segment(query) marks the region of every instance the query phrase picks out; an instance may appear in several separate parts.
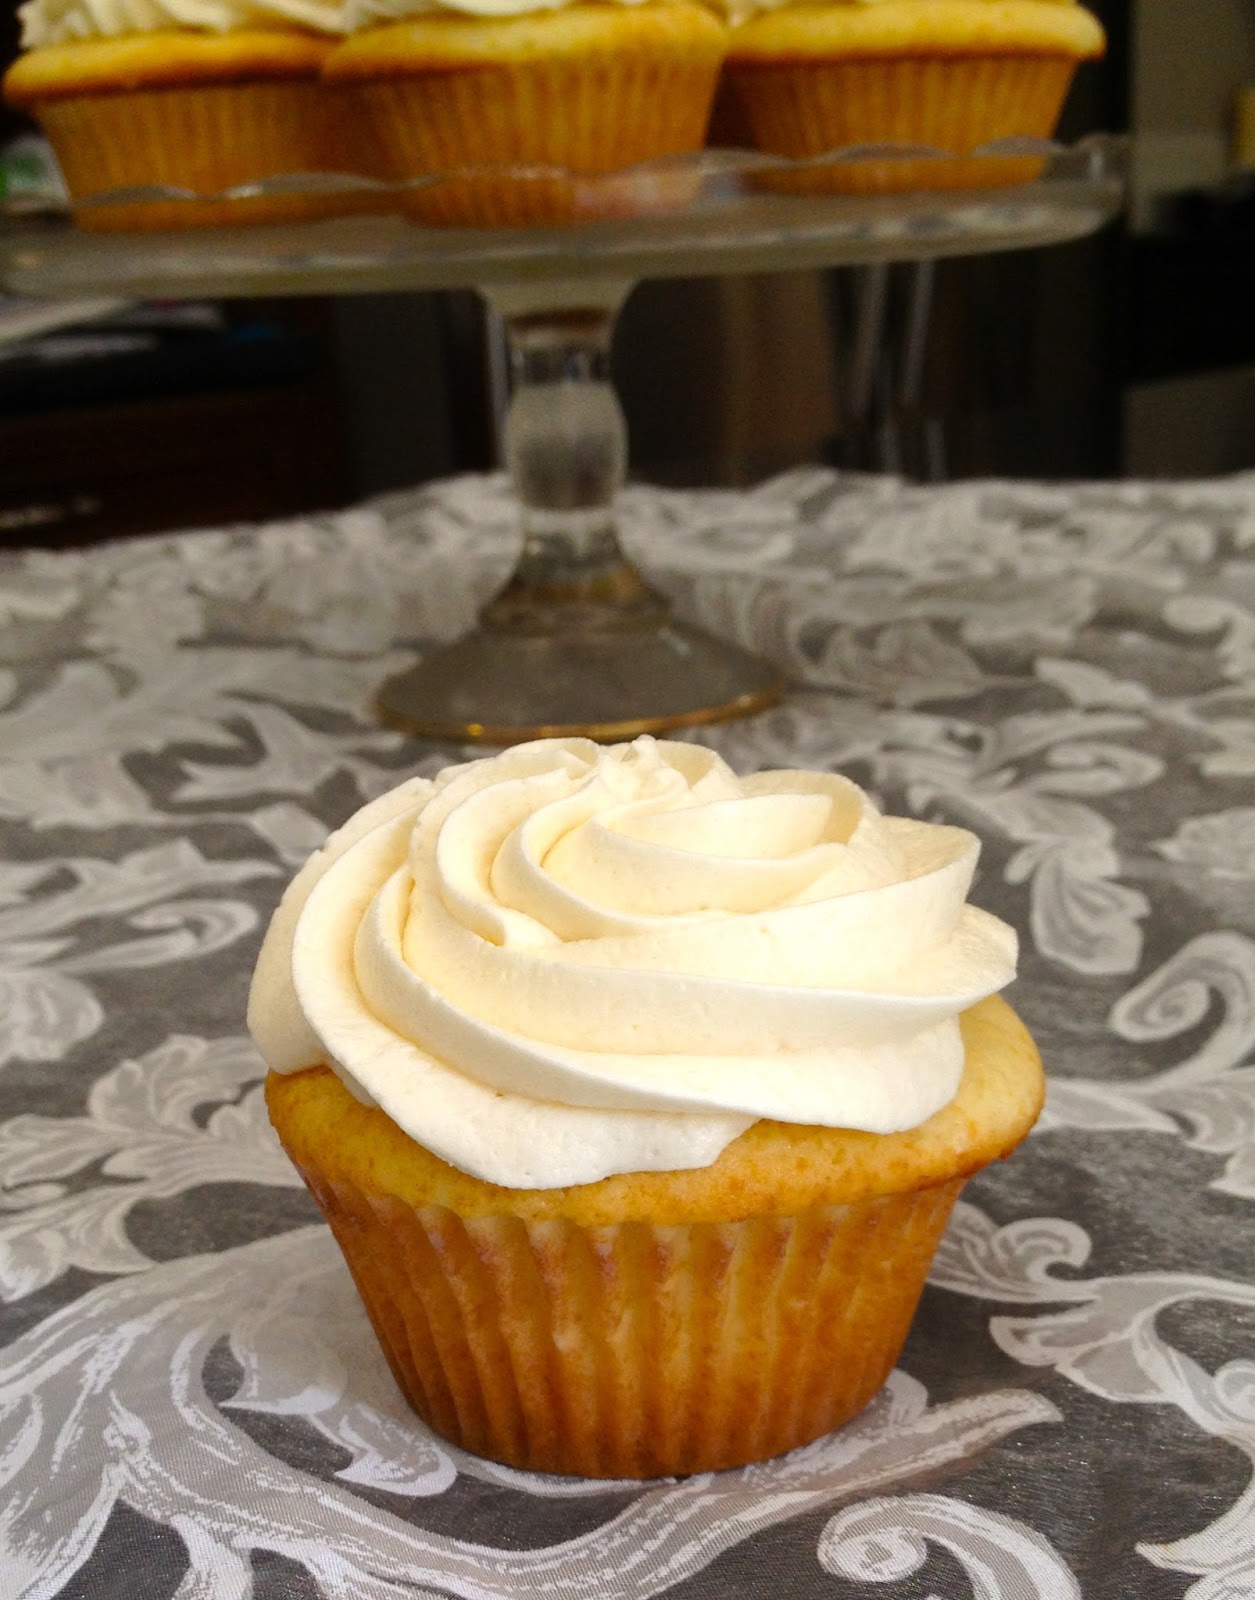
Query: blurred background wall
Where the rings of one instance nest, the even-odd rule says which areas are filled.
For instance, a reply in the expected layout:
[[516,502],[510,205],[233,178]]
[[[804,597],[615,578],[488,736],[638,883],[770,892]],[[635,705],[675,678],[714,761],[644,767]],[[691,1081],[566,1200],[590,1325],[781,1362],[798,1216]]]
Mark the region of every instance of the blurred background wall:
[[[616,372],[631,431],[634,475],[672,484],[741,484],[806,460],[897,471],[929,481],[988,474],[1043,477],[1186,476],[1255,468],[1255,99],[1244,144],[1238,111],[1244,86],[1255,85],[1255,4],[1240,0],[1097,0],[1111,43],[1106,61],[1081,69],[1060,135],[1129,130],[1135,145],[1130,215],[1094,238],[1059,247],[914,266],[640,284],[622,313],[616,343]],[[120,309],[113,318],[34,339],[0,338],[0,538],[67,543],[130,531],[302,512],[496,462],[500,359],[477,296],[465,292]],[[16,50],[16,24],[8,13],[0,48]],[[5,136],[22,131],[6,113]]]
[[1136,0],[1132,6],[1129,62],[1130,122],[1134,134],[1128,282],[1130,325],[1123,379],[1124,468],[1132,475],[1163,476],[1217,473],[1255,465],[1255,77],[1255,7],[1250,0]]

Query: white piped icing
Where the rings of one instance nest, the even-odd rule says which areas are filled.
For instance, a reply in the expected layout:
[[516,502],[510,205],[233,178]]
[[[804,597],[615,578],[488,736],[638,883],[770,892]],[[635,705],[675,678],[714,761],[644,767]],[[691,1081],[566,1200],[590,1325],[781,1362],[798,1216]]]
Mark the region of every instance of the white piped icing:
[[284,1073],[326,1061],[360,1099],[379,1104],[403,1130],[456,1167],[499,1185],[542,1188],[589,1182],[613,1173],[705,1166],[756,1118],[887,1133],[918,1125],[953,1098],[964,1063],[957,1015],[1013,977],[1017,942],[1006,924],[964,903],[980,847],[968,831],[881,816],[858,787],[836,775],[771,771],[740,780],[716,754],[695,745],[646,739],[607,748],[582,740],[541,740],[401,786],[355,815],[299,873],[278,907],[260,955],[249,1004],[249,1027],[271,1069]]
[[27,0],[18,10],[23,48],[28,49],[49,45],[177,29],[221,35],[244,28],[294,27],[337,36],[344,31],[344,0]]
[[[492,19],[531,15],[547,11],[564,10],[572,6],[585,4],[588,0],[345,0],[346,31],[351,32],[364,28],[440,13]],[[654,3],[654,0],[613,0],[618,4],[634,7]],[[721,0],[702,0],[718,12]]]
[[[572,5],[584,4],[587,0],[346,0],[345,12],[346,32],[441,12],[488,18],[510,17],[564,9]],[[787,5],[814,4],[816,0],[701,0],[715,13],[734,25],[752,16]],[[901,2],[897,0],[822,0],[825,5],[864,7]],[[652,3],[652,0],[616,0],[620,4],[632,6]],[[1045,0],[1050,4],[1071,5],[1077,0]],[[1001,0],[986,0],[992,6]],[[948,0],[935,0],[944,5]]]

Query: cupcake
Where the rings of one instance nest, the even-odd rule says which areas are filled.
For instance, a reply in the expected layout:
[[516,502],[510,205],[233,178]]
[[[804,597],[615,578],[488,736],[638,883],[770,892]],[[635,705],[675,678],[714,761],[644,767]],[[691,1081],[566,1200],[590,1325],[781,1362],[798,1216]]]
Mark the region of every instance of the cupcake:
[[325,66],[327,81],[355,90],[382,156],[382,175],[399,181],[451,173],[457,176],[406,191],[405,210],[423,222],[493,226],[559,222],[599,212],[566,174],[601,175],[702,146],[728,31],[712,12],[693,0],[577,0],[544,8],[531,0],[350,0],[345,13],[350,32]]
[[[755,147],[795,159],[814,158],[853,147],[890,143],[923,146],[960,155],[1002,139],[1051,136],[1078,63],[1104,53],[1104,34],[1096,19],[1073,0],[824,0],[797,4],[787,0],[746,0],[732,35],[726,71],[727,117],[748,128]],[[772,186],[813,191],[870,191],[989,186],[1032,179],[1042,166],[1033,158],[994,157],[968,160],[895,160],[843,162],[776,176]]]
[[996,992],[1014,973],[1015,935],[965,900],[979,846],[966,831],[881,816],[855,785],[825,773],[767,772],[742,780],[705,748],[643,739],[606,749],[581,740],[538,741],[404,785],[360,811],[303,869],[284,896],[263,945],[250,995],[249,1026],[268,1065],[267,1102],[280,1139],[330,1222],[400,1389],[425,1422],[462,1447],[521,1468],[606,1477],[646,1477],[733,1467],[807,1443],[857,1413],[881,1386],[900,1352],[937,1243],[964,1179],[1023,1140],[1042,1105],[1041,1063],[1025,1030]]
[[[20,9],[24,50],[3,79],[7,102],[34,115],[52,143],[74,201],[132,187],[171,186],[206,195],[279,175],[342,170],[353,165],[351,138],[339,101],[321,85],[321,69],[341,25],[339,0],[29,0]],[[80,225],[94,230],[175,228],[247,221],[283,221],[327,213],[327,197],[293,194],[233,200],[84,206],[75,213]]]

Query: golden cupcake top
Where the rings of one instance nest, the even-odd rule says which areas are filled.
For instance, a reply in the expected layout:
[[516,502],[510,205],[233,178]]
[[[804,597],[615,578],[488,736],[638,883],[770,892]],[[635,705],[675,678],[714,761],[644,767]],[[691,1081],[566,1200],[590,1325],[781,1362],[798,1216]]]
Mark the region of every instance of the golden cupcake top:
[[853,1205],[890,1194],[904,1194],[966,1176],[1015,1151],[1041,1112],[1045,1083],[1040,1057],[1028,1031],[1005,1000],[993,995],[962,1014],[960,1024],[965,1051],[964,1073],[954,1099],[918,1127],[889,1134],[809,1127],[764,1120],[756,1121],[705,1167],[659,1172],[622,1173],[571,1187],[502,1188],[455,1169],[411,1138],[378,1108],[362,1104],[325,1068],[267,1077],[265,1095],[272,1119],[297,1165],[318,1169],[330,1183],[360,1186],[367,1168],[376,1187],[416,1208],[438,1206],[472,1219],[508,1214],[532,1223],[562,1218],[588,1227],[635,1221],[665,1226],[703,1222],[725,1222],[760,1215],[790,1216],[834,1205]]
[[301,28],[238,29],[224,34],[200,33],[185,29],[50,44],[22,52],[3,77],[4,99],[13,106],[39,106],[54,100],[86,94],[111,94],[140,89],[196,86],[208,80],[216,83],[251,82],[261,79],[316,79],[333,45],[331,38]]
[[975,51],[980,53],[1023,52],[1064,55],[1082,59],[1100,55],[1105,47],[1105,35],[1096,18],[1075,0],[722,0],[734,25],[768,14],[781,16],[803,44],[814,30],[822,30],[826,43],[850,55],[921,54]]

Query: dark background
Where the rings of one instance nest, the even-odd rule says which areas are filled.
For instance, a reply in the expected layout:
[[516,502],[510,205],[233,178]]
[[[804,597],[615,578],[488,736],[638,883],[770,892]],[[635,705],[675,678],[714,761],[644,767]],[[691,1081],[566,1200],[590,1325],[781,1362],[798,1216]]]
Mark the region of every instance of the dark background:
[[[620,318],[614,361],[631,432],[634,475],[674,484],[741,484],[803,461],[824,461],[936,480],[988,474],[1053,478],[1200,475],[1255,466],[1255,321],[1248,288],[1255,279],[1255,186],[1239,174],[1160,197],[1153,212],[1071,245],[938,263],[931,271],[898,263],[877,280],[869,269],[717,280],[679,280],[639,285]],[[496,423],[484,311],[470,292],[224,304],[215,325],[166,331],[144,348],[0,362],[0,542],[76,543],[112,534],[306,512],[496,461]],[[1099,0],[1110,51],[1079,73],[1059,135],[1135,129],[1141,79],[1189,84],[1231,69],[1198,53],[1221,48],[1203,28],[1160,35],[1154,49],[1182,59],[1146,65],[1146,16],[1130,0]],[[868,298],[885,295],[876,361],[855,383],[852,351]],[[913,375],[902,366],[911,314],[928,304],[923,360]],[[16,17],[4,13],[0,52],[16,51]],[[5,110],[0,126],[7,138],[22,124]],[[1255,64],[1255,13],[1247,31]]]

